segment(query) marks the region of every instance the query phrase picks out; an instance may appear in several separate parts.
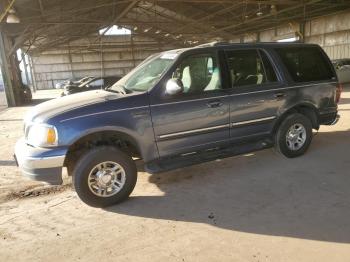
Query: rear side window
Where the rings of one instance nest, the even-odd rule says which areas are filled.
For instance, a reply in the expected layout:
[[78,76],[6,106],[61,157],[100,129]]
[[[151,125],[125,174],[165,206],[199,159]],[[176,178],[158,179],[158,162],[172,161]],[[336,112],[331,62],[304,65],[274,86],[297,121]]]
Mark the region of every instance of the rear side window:
[[227,62],[232,85],[232,87],[236,87],[250,85],[260,85],[267,82],[272,82],[277,81],[276,75],[270,62],[264,52],[259,52],[254,49],[252,50],[227,50],[226,53]]
[[301,82],[318,81],[335,79],[333,72],[329,63],[326,58],[317,47],[289,47],[287,48],[277,48],[275,49],[279,55],[283,63],[284,63],[292,78],[296,82]]

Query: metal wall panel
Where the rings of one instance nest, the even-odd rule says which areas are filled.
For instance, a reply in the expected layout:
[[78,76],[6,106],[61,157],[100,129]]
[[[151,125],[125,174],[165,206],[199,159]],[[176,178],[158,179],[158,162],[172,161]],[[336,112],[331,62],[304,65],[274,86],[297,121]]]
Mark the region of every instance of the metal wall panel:
[[343,12],[345,13],[336,14],[328,16],[322,17],[309,21],[305,25],[305,42],[310,43],[314,43],[318,44],[323,47],[323,48],[331,59],[350,58],[350,12]]
[[[130,36],[104,36],[102,40],[98,42],[93,46],[86,48],[94,42],[85,39],[79,40],[69,43],[69,46],[48,51],[38,55],[31,55],[34,68],[34,75],[37,89],[49,89],[54,88],[55,84],[62,81],[73,78],[80,78],[86,76],[123,76],[147,57],[153,53],[174,48],[173,46],[162,46],[157,42],[152,39],[136,36],[132,40]],[[93,35],[92,40],[97,38]]]

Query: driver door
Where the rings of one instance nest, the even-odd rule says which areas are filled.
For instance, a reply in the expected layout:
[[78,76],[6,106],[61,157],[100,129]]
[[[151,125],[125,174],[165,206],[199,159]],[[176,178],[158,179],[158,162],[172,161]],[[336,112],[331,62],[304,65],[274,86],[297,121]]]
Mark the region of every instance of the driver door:
[[216,146],[223,143],[229,139],[229,102],[222,88],[219,63],[217,54],[213,52],[200,54],[190,55],[180,60],[170,76],[179,80],[183,83],[183,91],[175,95],[169,95],[165,94],[165,85],[160,87],[163,90],[159,96],[151,97],[151,110],[153,126],[160,157],[164,157],[172,155],[190,154],[195,153],[200,150]]

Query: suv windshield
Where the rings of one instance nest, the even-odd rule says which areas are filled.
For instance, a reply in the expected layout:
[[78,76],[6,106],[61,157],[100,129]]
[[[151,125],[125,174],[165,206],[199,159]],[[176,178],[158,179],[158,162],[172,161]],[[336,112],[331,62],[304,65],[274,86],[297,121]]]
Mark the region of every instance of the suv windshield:
[[177,55],[176,53],[165,53],[161,54],[155,55],[147,59],[121,79],[112,86],[109,90],[114,91],[119,91],[121,87],[126,91],[132,92],[133,91],[142,92],[147,91],[154,86],[155,83],[160,79],[163,74],[170,66],[174,61]]

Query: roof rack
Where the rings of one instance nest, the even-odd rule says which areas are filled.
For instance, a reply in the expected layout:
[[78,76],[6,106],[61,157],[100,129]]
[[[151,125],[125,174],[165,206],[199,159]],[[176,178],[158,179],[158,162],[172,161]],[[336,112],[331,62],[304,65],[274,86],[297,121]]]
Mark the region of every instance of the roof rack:
[[223,42],[216,41],[208,43],[198,45],[195,47],[212,47],[225,45],[229,45],[231,43],[227,42]]

